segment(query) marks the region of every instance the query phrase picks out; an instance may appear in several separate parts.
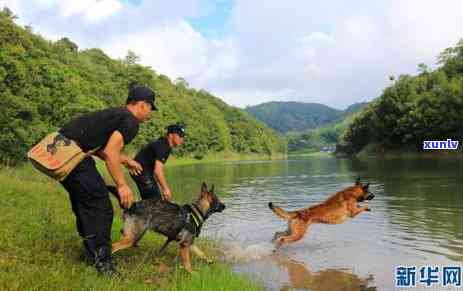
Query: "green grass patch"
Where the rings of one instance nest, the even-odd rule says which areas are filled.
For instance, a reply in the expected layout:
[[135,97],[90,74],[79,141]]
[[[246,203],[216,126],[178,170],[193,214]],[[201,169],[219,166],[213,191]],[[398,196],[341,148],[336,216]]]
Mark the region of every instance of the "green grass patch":
[[[203,239],[197,240],[198,246],[218,262],[209,265],[192,256],[194,275],[189,275],[181,268],[178,256],[178,246],[173,242],[163,256],[157,257],[153,255],[154,251],[160,248],[166,238],[152,232],[147,233],[138,247],[122,251],[114,256],[118,269],[123,275],[122,279],[112,280],[98,275],[93,267],[89,267],[81,260],[82,244],[75,228],[75,223],[67,193],[59,184],[34,170],[30,165],[19,168],[0,168],[0,226],[0,290],[173,290],[262,290],[262,285],[251,280],[247,276],[234,273],[230,265],[220,261],[220,248],[217,243]],[[120,238],[120,212],[114,200],[115,214],[112,233],[113,241]]]
[[231,152],[218,152],[207,154],[200,159],[191,157],[180,157],[178,158],[174,156],[169,157],[169,159],[166,165],[168,166],[187,165],[192,164],[211,163],[215,163],[229,161],[257,160],[270,160],[281,159],[286,158],[286,154],[279,153],[275,153],[271,155],[255,154],[247,153],[249,154],[243,154]]

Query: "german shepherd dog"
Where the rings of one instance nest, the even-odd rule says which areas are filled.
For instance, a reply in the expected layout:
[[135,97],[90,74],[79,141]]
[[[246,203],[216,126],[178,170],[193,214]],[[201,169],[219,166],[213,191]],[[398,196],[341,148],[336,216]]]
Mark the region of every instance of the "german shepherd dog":
[[308,226],[312,223],[339,224],[344,222],[349,218],[353,218],[364,211],[371,211],[368,205],[360,206],[356,203],[373,199],[374,195],[368,190],[370,184],[362,185],[358,178],[355,185],[338,192],[322,203],[304,209],[292,211],[286,211],[279,207],[274,206],[272,202],[268,203],[269,208],[278,216],[288,221],[288,230],[281,232],[276,232],[272,241],[276,244],[275,251],[279,249],[283,244],[298,241],[303,237],[307,230]]
[[123,236],[121,240],[112,244],[112,253],[135,245],[142,237],[148,229],[155,231],[166,236],[167,240],[158,253],[160,254],[172,240],[178,241],[180,245],[180,254],[182,263],[186,271],[192,272],[190,257],[190,250],[194,252],[197,256],[211,264],[212,262],[199,248],[193,245],[194,240],[199,234],[202,224],[212,213],[221,212],[225,209],[225,206],[214,193],[214,185],[208,190],[206,183],[203,182],[198,199],[193,203],[181,206],[177,204],[161,200],[152,199],[148,199],[136,202],[128,209],[123,211],[122,215],[123,225],[121,232]]

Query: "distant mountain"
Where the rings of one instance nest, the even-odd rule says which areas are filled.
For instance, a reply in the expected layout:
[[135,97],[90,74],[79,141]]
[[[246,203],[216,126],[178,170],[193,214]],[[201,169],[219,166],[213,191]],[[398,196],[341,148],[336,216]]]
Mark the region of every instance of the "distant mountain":
[[348,111],[360,110],[367,104],[363,102],[363,105],[357,106],[357,104],[350,106],[344,111],[346,114],[343,118],[335,122],[313,129],[309,129],[302,132],[292,132],[286,134],[288,152],[293,153],[305,153],[315,151],[319,151],[334,150],[336,144],[339,142],[340,138],[347,129],[357,115],[361,114],[361,111],[350,113]]
[[302,132],[307,130],[317,128],[341,120],[346,116],[361,109],[366,106],[367,102],[357,103],[350,106],[345,110],[338,110],[322,104],[316,103],[290,102],[270,102],[244,108],[245,110],[259,120],[263,122],[268,126],[283,134],[290,132]]

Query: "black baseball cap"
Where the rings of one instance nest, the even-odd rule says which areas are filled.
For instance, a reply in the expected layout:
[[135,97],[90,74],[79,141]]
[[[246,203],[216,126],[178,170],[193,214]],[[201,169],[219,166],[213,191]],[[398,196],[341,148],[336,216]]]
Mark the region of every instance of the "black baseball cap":
[[152,110],[158,110],[154,103],[155,101],[155,95],[154,91],[147,87],[141,86],[137,86],[130,89],[128,94],[127,103],[134,101],[145,101],[151,104],[152,108]]
[[182,124],[176,123],[178,124],[172,124],[167,127],[167,134],[171,133],[175,133],[179,135],[181,138],[185,137],[185,126]]

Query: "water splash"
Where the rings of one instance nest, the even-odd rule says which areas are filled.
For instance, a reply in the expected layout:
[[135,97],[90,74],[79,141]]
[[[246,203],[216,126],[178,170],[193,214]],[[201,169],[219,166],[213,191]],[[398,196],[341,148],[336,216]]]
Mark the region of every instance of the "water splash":
[[272,255],[274,248],[273,244],[269,242],[265,242],[247,245],[247,247],[244,243],[240,243],[234,242],[236,243],[230,243],[225,246],[225,250],[224,255],[226,261],[231,262],[248,262],[258,260]]

